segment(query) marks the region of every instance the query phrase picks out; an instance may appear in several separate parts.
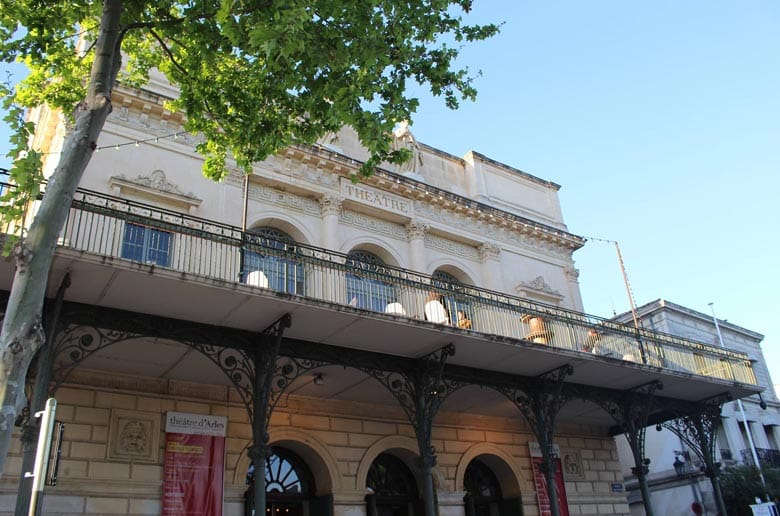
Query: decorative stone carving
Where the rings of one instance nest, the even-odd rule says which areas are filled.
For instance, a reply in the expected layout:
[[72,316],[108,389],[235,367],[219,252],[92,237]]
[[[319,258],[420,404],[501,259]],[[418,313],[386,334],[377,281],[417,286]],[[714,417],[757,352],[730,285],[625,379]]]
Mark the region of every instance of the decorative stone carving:
[[111,413],[108,458],[114,460],[123,460],[127,461],[156,463],[158,459],[160,428],[160,414],[113,409]]
[[564,271],[567,277],[570,281],[577,282],[579,277],[579,271],[577,268],[571,267],[565,267]]
[[339,153],[343,152],[342,149],[340,138],[338,133],[331,131],[329,131],[317,140],[316,144],[328,150],[334,151]]
[[419,146],[414,136],[410,131],[408,121],[401,121],[393,133],[393,146],[394,150],[398,150],[405,149],[411,154],[411,158],[406,162],[398,164],[395,171],[400,174],[416,174],[422,166],[423,162]]
[[178,207],[184,206],[192,213],[203,201],[192,193],[184,193],[179,186],[169,181],[166,176],[164,171],[157,169],[148,176],[141,175],[131,180],[120,174],[109,178],[109,184],[116,195],[121,196],[124,192],[149,198],[157,202],[163,201]]
[[421,222],[417,220],[412,220],[406,225],[407,233],[409,240],[416,239],[423,239],[426,235],[429,230],[430,226]]
[[124,175],[112,176],[111,180],[122,180],[128,183],[132,183],[136,185],[154,189],[161,191],[195,199],[195,195],[191,193],[185,193],[175,184],[167,180],[165,172],[159,169],[154,171],[148,176],[142,176],[140,175],[134,179],[126,179]]
[[560,296],[560,293],[552,288],[544,279],[543,276],[537,276],[533,281],[529,282],[522,282],[518,288],[518,289],[523,288],[527,290],[532,290],[537,292],[555,295]]
[[495,244],[489,243],[484,243],[478,247],[480,259],[484,262],[488,260],[497,260],[500,258],[501,248]]
[[330,195],[325,195],[319,199],[320,208],[321,216],[324,217],[328,215],[338,215],[340,214],[343,201],[343,197]]

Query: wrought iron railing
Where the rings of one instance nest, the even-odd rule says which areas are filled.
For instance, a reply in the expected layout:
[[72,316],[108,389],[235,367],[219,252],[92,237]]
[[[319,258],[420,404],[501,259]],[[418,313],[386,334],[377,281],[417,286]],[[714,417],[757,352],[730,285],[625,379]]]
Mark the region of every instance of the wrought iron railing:
[[113,258],[144,262],[175,271],[313,299],[403,318],[424,320],[469,331],[533,342],[540,345],[603,356],[618,360],[756,385],[756,378],[746,355],[669,335],[632,327],[612,321],[468,285],[449,283],[424,274],[387,265],[365,262],[352,256],[304,244],[285,242],[243,232],[240,228],[136,202],[86,190],[78,190],[60,239],[61,247]]
[[[764,467],[769,467],[776,468],[780,467],[780,450],[775,449],[755,448],[760,465]],[[743,463],[751,465],[754,464],[751,451],[750,449],[742,449],[741,454]]]

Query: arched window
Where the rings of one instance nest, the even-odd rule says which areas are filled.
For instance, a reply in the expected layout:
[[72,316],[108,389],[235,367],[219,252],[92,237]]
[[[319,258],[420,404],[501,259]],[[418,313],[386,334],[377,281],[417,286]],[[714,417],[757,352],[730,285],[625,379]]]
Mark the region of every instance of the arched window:
[[[464,478],[464,488],[466,492],[465,503],[466,501],[466,516],[492,516],[499,507],[502,500],[501,488],[496,476],[490,468],[478,459],[474,459],[468,464]],[[491,506],[495,507],[494,511],[491,511]]]
[[[280,447],[273,447],[265,462],[266,502],[266,515],[273,516],[303,516],[306,512],[305,508],[313,497],[316,491],[313,477],[303,460],[291,451]],[[251,515],[254,508],[254,489],[255,467],[251,465],[247,477],[248,489],[246,493],[245,515]],[[254,513],[260,516],[262,513]]]
[[465,298],[463,294],[463,287],[462,283],[449,273],[437,269],[432,275],[432,281],[434,286],[443,291],[442,301],[450,317],[450,324],[467,329],[471,329],[474,314],[469,302]]
[[419,505],[417,485],[413,475],[404,462],[398,458],[388,453],[382,453],[374,460],[369,469],[365,487],[371,492],[367,497],[368,516],[413,516],[415,512],[415,506]]
[[348,254],[346,264],[350,269],[346,276],[347,290],[347,300],[349,304],[356,307],[380,312],[384,312],[388,304],[396,302],[397,295],[395,286],[381,277],[387,273],[384,262],[377,256],[369,252],[361,250],[354,250]]
[[288,256],[295,252],[295,241],[287,234],[277,229],[269,227],[261,227],[249,230],[248,241],[248,249],[244,252],[243,267],[243,281],[254,286],[266,287],[277,291],[298,294],[304,294],[304,266]]

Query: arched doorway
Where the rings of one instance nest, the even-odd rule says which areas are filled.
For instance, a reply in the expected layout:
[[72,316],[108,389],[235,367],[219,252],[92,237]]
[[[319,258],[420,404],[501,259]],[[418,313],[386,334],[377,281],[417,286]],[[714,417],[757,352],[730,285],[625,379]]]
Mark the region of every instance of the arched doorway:
[[464,500],[466,505],[466,516],[491,516],[498,514],[497,510],[502,498],[502,493],[500,485],[496,476],[490,468],[478,459],[474,459],[469,464],[466,470],[464,481],[464,486],[466,493]]
[[371,492],[366,498],[368,516],[413,516],[422,514],[416,481],[408,466],[400,459],[388,453],[382,453],[376,457],[369,469],[366,481],[366,488]]
[[242,277],[244,282],[256,286],[265,287],[281,292],[296,294],[303,294],[305,282],[304,277],[304,268],[302,264],[285,256],[295,251],[295,241],[290,235],[272,227],[258,227],[249,230],[248,247],[243,256]]
[[[290,450],[280,447],[271,447],[271,454],[266,458],[264,470],[266,485],[266,506],[265,515],[270,516],[303,516],[310,513],[310,503],[316,492],[314,479],[308,467],[300,457]],[[254,510],[254,494],[253,490],[256,471],[253,464],[247,473],[247,480],[248,488],[245,494],[245,516],[251,516],[257,514]]]

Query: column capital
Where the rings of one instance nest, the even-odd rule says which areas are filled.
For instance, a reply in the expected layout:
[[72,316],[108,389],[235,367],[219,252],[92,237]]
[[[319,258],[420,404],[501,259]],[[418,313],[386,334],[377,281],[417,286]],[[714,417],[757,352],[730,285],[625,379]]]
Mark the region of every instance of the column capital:
[[482,262],[490,260],[499,260],[501,251],[501,249],[498,245],[491,243],[488,242],[481,244],[478,248],[479,255]]
[[430,229],[429,225],[425,224],[418,220],[411,220],[406,226],[407,235],[409,240],[416,239],[423,239]]
[[331,215],[338,215],[340,212],[344,198],[340,196],[330,195],[325,195],[319,199],[320,210],[322,216]]

